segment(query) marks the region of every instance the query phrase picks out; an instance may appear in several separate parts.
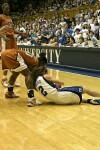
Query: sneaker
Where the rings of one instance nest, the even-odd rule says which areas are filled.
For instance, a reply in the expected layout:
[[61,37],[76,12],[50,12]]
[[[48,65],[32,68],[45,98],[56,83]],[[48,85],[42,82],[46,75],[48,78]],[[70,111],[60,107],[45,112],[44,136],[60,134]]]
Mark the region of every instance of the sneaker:
[[36,99],[36,104],[38,105],[42,105],[42,102],[40,100]]
[[5,87],[7,88],[8,86],[8,82],[7,78],[3,79],[2,78],[1,84]]
[[16,86],[14,87],[20,87],[20,83],[19,83],[16,81],[14,85]]
[[14,92],[6,92],[5,97],[6,98],[19,98],[19,94],[15,94]]
[[100,105],[100,99],[88,99],[87,102],[88,103],[95,105]]
[[[8,82],[7,78],[3,79],[2,78],[1,84],[5,87],[7,88],[9,83]],[[17,82],[15,82],[14,86],[16,87],[20,87],[20,84]]]
[[41,105],[43,103],[39,100],[37,100],[34,96],[32,99],[31,97],[28,101],[27,106],[29,107],[33,107],[37,105]]
[[28,107],[32,107],[36,105],[36,98],[34,97],[35,98],[30,98],[28,101],[27,105]]

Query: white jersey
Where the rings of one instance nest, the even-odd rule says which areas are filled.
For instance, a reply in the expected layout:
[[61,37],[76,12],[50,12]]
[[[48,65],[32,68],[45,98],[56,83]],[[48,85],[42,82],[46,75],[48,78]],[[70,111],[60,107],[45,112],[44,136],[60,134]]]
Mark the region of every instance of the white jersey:
[[80,97],[76,94],[70,91],[66,91],[65,89],[65,91],[61,91],[57,89],[55,85],[51,82],[45,79],[44,77],[40,76],[39,76],[36,81],[36,85],[35,85],[38,92],[44,96],[49,100],[58,104],[66,104],[79,103],[80,101]]

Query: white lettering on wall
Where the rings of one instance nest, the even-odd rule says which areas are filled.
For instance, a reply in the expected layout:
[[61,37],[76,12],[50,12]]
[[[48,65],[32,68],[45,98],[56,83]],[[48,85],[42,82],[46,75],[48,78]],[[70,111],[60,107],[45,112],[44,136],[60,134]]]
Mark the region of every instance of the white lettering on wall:
[[[50,49],[48,48],[48,49],[39,49],[39,48],[36,49],[35,47],[34,48],[31,48],[32,47],[28,48],[26,47],[26,48],[20,48],[23,49],[24,51],[30,52],[38,57],[39,57],[39,55],[41,52],[45,52],[46,53],[46,58],[48,59],[50,63],[56,63],[59,64],[60,62],[59,61],[60,59],[61,50],[60,49]],[[54,60],[56,61],[54,62]],[[55,59],[56,59],[56,60]]]
[[40,49],[36,49],[36,56],[39,57],[40,51]]
[[50,63],[54,62],[53,61],[53,59],[52,61],[54,51],[55,50],[49,49],[50,55]]
[[56,63],[60,64],[59,63],[59,59],[61,50],[55,50],[56,58]]

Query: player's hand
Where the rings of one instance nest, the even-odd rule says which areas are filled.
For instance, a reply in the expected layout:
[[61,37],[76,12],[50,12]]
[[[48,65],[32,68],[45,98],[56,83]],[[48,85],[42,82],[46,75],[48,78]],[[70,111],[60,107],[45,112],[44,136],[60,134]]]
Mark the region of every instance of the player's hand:
[[61,86],[65,84],[62,82],[58,83],[56,83],[56,86],[59,88],[63,87]]
[[61,88],[61,85],[60,84],[56,84],[57,88]]
[[60,82],[60,85],[64,85],[64,83],[62,82]]
[[4,41],[8,41],[11,40],[7,37],[3,37]]
[[3,38],[4,41],[9,41],[10,39],[4,35],[2,34],[0,34],[0,37]]

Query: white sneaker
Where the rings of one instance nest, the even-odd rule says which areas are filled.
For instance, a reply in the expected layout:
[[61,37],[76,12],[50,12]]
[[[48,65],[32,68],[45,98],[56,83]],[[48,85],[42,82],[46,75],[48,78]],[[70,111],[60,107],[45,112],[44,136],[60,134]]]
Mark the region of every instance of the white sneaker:
[[36,99],[36,104],[38,105],[42,105],[42,102],[40,100]]
[[[1,84],[5,87],[7,88],[8,86],[8,82],[7,78],[3,79],[2,78]],[[15,84],[15,87],[20,87],[20,84],[17,82],[15,82],[14,86]]]
[[14,85],[16,86],[14,87],[20,87],[20,83],[19,83],[16,81]]
[[29,107],[33,107],[37,105],[41,105],[43,103],[39,100],[37,100],[34,96],[33,98],[29,98],[27,105]]
[[7,78],[3,79],[2,78],[1,84],[5,87],[7,88],[8,86],[8,82]]
[[100,105],[100,99],[88,99],[87,102],[88,103],[95,105]]

